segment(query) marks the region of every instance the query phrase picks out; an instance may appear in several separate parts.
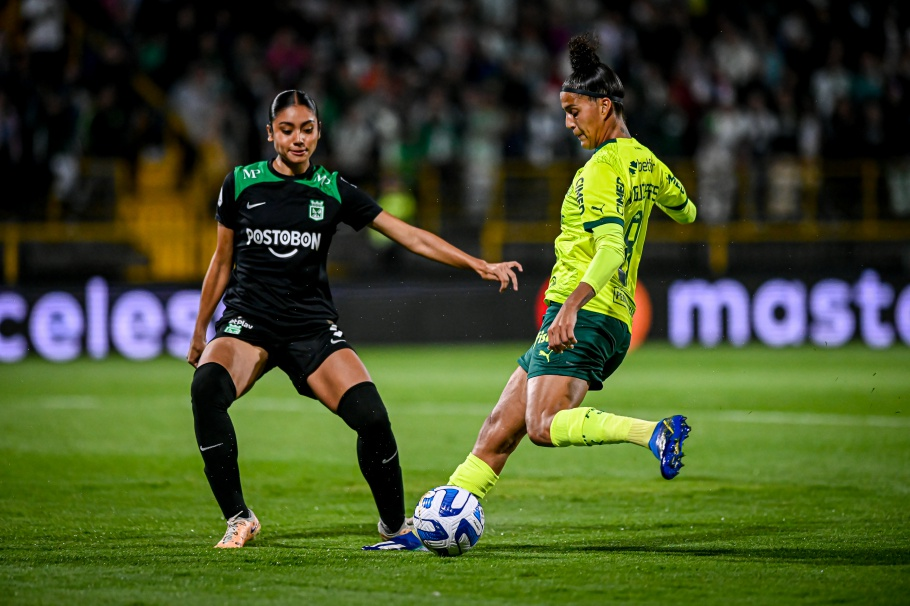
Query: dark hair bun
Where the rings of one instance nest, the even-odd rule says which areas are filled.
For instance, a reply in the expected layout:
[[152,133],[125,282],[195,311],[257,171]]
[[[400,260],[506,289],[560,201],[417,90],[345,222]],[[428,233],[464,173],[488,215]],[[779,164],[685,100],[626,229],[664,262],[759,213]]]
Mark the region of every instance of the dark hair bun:
[[598,42],[589,32],[572,37],[569,43],[569,54],[572,73],[591,74],[601,63],[597,54]]

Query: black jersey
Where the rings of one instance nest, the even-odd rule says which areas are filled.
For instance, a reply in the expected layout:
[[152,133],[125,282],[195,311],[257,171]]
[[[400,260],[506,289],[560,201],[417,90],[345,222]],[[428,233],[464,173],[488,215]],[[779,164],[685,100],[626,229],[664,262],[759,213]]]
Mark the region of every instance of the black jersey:
[[292,324],[315,320],[337,320],[337,314],[330,292],[326,267],[328,251],[339,222],[359,230],[372,222],[382,210],[372,198],[324,167],[313,165],[301,176],[287,176],[277,172],[268,160],[250,165],[237,167],[225,179],[218,202],[216,220],[234,232],[233,269],[224,297],[225,307],[280,324]]

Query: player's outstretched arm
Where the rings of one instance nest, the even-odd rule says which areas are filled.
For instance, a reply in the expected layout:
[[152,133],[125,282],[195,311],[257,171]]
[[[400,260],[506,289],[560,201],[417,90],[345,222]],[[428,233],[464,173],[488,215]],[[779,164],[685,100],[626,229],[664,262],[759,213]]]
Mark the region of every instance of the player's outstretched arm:
[[697,212],[694,202],[689,198],[683,185],[672,173],[663,162],[658,160],[658,173],[662,175],[661,180],[662,185],[657,200],[657,206],[674,221],[681,224],[689,224],[695,221]]
[[658,207],[674,221],[681,224],[689,224],[695,221],[696,215],[696,208],[694,204],[690,199],[686,199],[684,203],[668,206],[662,201],[658,201]]
[[426,258],[458,268],[473,270],[485,280],[500,282],[500,293],[511,285],[514,291],[518,289],[518,280],[515,271],[522,271],[521,265],[516,261],[509,261],[498,263],[491,263],[472,256],[432,233],[413,226],[384,211],[375,218],[371,227],[411,251]]
[[206,344],[205,339],[208,325],[211,320],[218,303],[223,295],[229,281],[233,260],[233,231],[219,223],[218,227],[216,248],[203,281],[198,311],[194,331],[187,356],[187,360],[190,365],[196,366]]

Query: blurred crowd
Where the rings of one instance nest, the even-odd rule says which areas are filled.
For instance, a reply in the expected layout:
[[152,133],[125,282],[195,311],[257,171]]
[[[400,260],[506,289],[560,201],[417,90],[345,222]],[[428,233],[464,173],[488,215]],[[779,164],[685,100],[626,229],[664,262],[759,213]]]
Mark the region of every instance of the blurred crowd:
[[[565,128],[557,91],[568,73],[567,42],[576,32],[591,31],[599,37],[601,60],[615,68],[626,85],[626,113],[631,132],[663,158],[689,158],[698,179],[700,217],[707,221],[795,218],[803,167],[818,161],[871,158],[882,168],[882,209],[887,216],[910,217],[910,7],[896,0],[800,0],[733,3],[716,0],[633,0],[624,4],[591,0],[306,0],[224,1],[207,6],[177,0],[10,0],[1,3],[4,26],[0,35],[0,176],[4,183],[24,183],[27,193],[0,200],[0,219],[43,219],[49,198],[67,201],[68,208],[80,209],[80,167],[83,158],[123,157],[133,167],[143,155],[161,154],[166,141],[176,140],[183,151],[184,178],[191,179],[200,148],[217,144],[233,166],[272,156],[265,134],[269,102],[281,89],[302,88],[316,98],[325,130],[316,159],[357,184],[378,186],[382,174],[394,172],[411,185],[421,163],[430,163],[461,184],[464,215],[481,219],[489,206],[499,166],[513,158],[540,165],[567,158],[581,160],[585,153]],[[737,217],[733,201],[739,173],[747,175],[751,217]]]

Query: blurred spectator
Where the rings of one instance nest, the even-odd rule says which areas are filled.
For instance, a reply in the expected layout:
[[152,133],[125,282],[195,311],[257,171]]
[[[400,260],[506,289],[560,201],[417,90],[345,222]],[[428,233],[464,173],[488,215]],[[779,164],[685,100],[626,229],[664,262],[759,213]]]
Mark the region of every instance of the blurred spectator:
[[329,132],[325,133],[332,142],[333,157],[340,173],[351,182],[361,187],[368,181],[378,155],[376,130],[370,104],[364,101],[351,106],[343,120]]
[[[13,183],[13,178],[21,164],[23,156],[23,147],[21,126],[18,114],[4,90],[0,88],[0,180],[5,183]],[[12,196],[3,196],[0,202],[0,219],[8,219],[18,214],[16,209],[21,202]]]
[[65,47],[65,5],[63,0],[23,0],[20,7],[20,13],[25,22],[26,45],[28,49],[31,75],[42,83],[54,85],[62,81],[63,69],[66,60]]
[[811,80],[812,91],[819,113],[824,120],[831,119],[839,102],[848,98],[851,88],[851,76],[843,64],[843,43],[835,38],[830,44],[826,65],[815,72]]
[[698,183],[699,218],[707,223],[727,223],[734,218],[742,143],[745,130],[743,117],[734,103],[732,89],[724,93],[721,105],[708,113],[703,122],[703,131],[695,159]]
[[884,80],[884,74],[881,68],[881,60],[869,51],[864,51],[860,57],[859,69],[852,82],[852,98],[857,102],[861,103],[880,100],[883,94]]
[[776,221],[796,219],[799,215],[800,197],[802,193],[802,164],[799,160],[800,117],[793,92],[789,87],[781,87],[777,91],[775,102],[777,123],[777,128],[771,143],[771,151],[768,172],[767,218]]
[[464,96],[467,120],[463,155],[464,209],[466,218],[473,223],[480,224],[485,220],[491,203],[502,158],[501,138],[505,129],[505,113],[496,102],[493,92],[488,88],[478,88],[466,90]]
[[280,89],[289,89],[295,87],[295,83],[308,64],[309,51],[299,40],[296,32],[292,27],[285,26],[279,28],[272,38],[268,47],[265,52],[265,66],[269,71]]
[[718,20],[718,34],[711,44],[712,56],[719,72],[722,76],[736,87],[744,86],[753,80],[759,73],[761,66],[760,56],[753,42],[747,39],[733,22],[722,16]]
[[[380,181],[379,193],[376,200],[383,210],[405,222],[413,224],[416,217],[416,200],[411,192],[406,189],[398,174],[393,172],[385,172]],[[379,256],[382,268],[389,274],[398,274],[401,269],[401,247],[375,230],[370,229],[367,233],[370,244]]]
[[195,167],[201,149],[208,145],[220,145],[224,144],[223,135],[224,104],[222,98],[225,87],[219,72],[208,68],[205,64],[198,62],[191,66],[186,74],[177,81],[171,91],[168,101],[169,110],[181,118],[185,131],[179,134],[183,155],[182,171],[179,176],[181,185],[185,187]]
[[48,91],[44,96],[42,127],[42,140],[52,179],[51,188],[51,202],[60,208],[73,206],[76,197],[80,174],[79,157],[81,152],[77,136],[78,111],[70,99],[59,91]]
[[896,218],[910,218],[910,146],[908,142],[910,138],[910,50],[905,50],[903,57],[901,73],[890,80],[886,86],[883,111],[885,170],[890,212]]
[[[54,0],[19,0],[9,31],[0,32],[0,169],[52,185],[28,205],[30,216],[40,217],[49,197],[66,198],[74,185],[71,175],[82,154],[122,157],[134,165],[143,150],[163,151],[166,135],[183,147],[184,181],[194,172],[200,146],[217,147],[231,164],[269,155],[261,136],[268,103],[278,89],[305,88],[318,100],[325,136],[320,147],[349,179],[365,185],[386,169],[414,176],[422,163],[463,179],[452,179],[461,216],[476,225],[487,217],[502,160],[515,158],[541,165],[581,153],[565,130],[556,92],[568,71],[566,43],[571,35],[587,29],[600,36],[601,56],[619,72],[627,89],[626,106],[633,134],[669,157],[693,158],[698,169],[698,194],[706,221],[798,218],[799,200],[825,160],[870,157],[881,162],[887,186],[882,205],[894,216],[910,216],[906,126],[910,97],[910,8],[901,2],[757,2],[746,5],[678,0],[635,0],[622,6],[585,0],[458,0],[412,3],[394,0],[340,4],[324,1],[265,2],[252,9],[237,0],[225,0],[212,10],[175,0],[107,0],[101,3]],[[737,209],[740,193],[747,206]]]
[[460,145],[460,134],[462,130],[464,118],[456,104],[452,102],[443,89],[438,87],[431,87],[425,94],[417,97],[412,112],[413,121],[412,128],[418,148],[418,154],[433,165],[446,166],[456,161]]
[[767,217],[768,184],[772,147],[780,128],[780,120],[769,108],[763,90],[756,88],[748,93],[746,108],[742,116],[743,121],[742,128],[748,148],[748,190],[747,201],[754,219],[763,220]]
[[565,126],[565,115],[560,107],[555,107],[552,101],[555,91],[549,88],[541,90],[527,116],[526,129],[528,133],[527,154],[528,160],[537,165],[546,165],[559,157],[570,157],[579,146],[577,140]]
[[89,120],[86,151],[88,155],[100,158],[113,159],[123,158],[127,160],[130,167],[130,176],[134,175],[138,154],[131,136],[131,115],[128,107],[122,100],[118,87],[112,83],[102,87],[95,95],[93,101],[94,110]]

